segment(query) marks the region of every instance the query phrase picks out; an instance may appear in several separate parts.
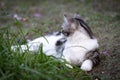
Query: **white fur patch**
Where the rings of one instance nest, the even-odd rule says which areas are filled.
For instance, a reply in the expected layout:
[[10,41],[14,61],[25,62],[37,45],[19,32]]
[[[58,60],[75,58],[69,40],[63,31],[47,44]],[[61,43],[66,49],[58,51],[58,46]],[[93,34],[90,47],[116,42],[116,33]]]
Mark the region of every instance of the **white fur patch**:
[[86,60],[82,63],[81,68],[82,70],[87,71],[91,71],[92,70],[93,64],[91,60]]
[[95,39],[91,39],[87,37],[86,36],[86,35],[80,33],[82,32],[77,32],[77,30],[73,35],[68,38],[66,44],[65,43],[65,48],[63,52],[63,55],[68,62],[72,64],[79,65],[84,61],[85,57],[85,56],[87,53],[88,52],[96,49],[96,47],[97,49],[99,45],[98,44],[97,40]]
[[13,51],[17,51],[15,50],[20,49],[21,54],[23,52],[25,52],[25,50],[32,51],[30,52],[35,52],[39,50],[40,45],[43,44],[43,52],[47,55],[51,55],[56,57],[60,57],[61,55],[61,53],[58,53],[56,50],[56,45],[55,45],[58,40],[64,37],[63,36],[62,34],[60,35],[55,36],[57,35],[51,35],[43,37],[40,37],[33,40],[29,42],[25,45],[16,45],[18,46],[14,45],[16,46],[11,46],[11,48]]
[[98,41],[97,43],[97,39],[91,39],[83,33],[82,33],[79,31],[75,31],[73,35],[67,38],[67,41],[65,45],[64,52],[63,50],[63,55],[67,62],[71,63],[69,64],[79,65],[79,67],[82,63],[81,69],[82,69],[86,71],[90,71],[92,69],[93,65],[91,60],[85,60],[86,58],[86,54],[90,51],[92,51],[98,48],[99,46]]

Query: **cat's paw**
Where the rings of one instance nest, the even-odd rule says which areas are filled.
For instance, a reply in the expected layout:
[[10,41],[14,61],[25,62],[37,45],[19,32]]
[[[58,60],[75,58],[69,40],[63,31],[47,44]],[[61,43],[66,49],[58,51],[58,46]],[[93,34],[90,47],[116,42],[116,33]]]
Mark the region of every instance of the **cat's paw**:
[[67,67],[73,69],[73,66],[69,64],[65,64]]
[[86,60],[82,63],[81,68],[82,70],[87,71],[91,71],[92,70],[93,64],[91,60]]

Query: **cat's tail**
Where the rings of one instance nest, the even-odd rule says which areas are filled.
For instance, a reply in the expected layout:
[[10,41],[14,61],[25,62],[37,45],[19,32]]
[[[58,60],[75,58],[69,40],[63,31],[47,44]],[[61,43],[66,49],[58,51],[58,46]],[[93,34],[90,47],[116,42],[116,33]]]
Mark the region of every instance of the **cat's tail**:
[[87,54],[87,59],[90,59],[92,61],[93,65],[93,66],[97,66],[100,62],[100,54],[98,49],[94,50],[96,51],[91,51],[88,53]]
[[83,70],[87,71],[91,71],[93,67],[98,65],[100,63],[99,52],[98,50],[94,50],[96,51],[91,51],[88,53],[87,53],[85,61],[82,63],[81,68]]

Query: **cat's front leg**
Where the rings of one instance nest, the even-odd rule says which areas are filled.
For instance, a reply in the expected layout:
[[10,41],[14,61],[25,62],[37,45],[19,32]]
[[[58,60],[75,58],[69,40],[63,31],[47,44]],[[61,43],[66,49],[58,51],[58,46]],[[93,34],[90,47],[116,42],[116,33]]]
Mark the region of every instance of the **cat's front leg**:
[[68,58],[64,58],[66,57],[62,55],[61,59],[59,60],[62,62],[66,62],[65,65],[66,66],[69,68],[73,69],[73,67],[70,63],[69,59]]

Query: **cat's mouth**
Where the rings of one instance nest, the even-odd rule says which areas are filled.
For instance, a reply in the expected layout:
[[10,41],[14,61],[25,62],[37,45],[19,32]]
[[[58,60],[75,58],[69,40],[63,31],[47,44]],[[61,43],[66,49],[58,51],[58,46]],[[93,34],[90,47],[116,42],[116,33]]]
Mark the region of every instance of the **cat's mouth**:
[[61,33],[68,37],[70,34],[70,32],[64,30],[60,31],[63,32]]

